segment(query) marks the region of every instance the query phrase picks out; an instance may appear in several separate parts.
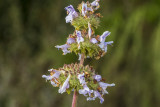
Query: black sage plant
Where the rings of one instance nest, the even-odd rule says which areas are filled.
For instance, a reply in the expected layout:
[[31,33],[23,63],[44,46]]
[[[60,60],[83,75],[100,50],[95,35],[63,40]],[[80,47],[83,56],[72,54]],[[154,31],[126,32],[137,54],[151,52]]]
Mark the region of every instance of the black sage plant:
[[49,81],[50,81],[51,85],[55,87],[59,87],[59,88],[58,92],[62,94],[62,93],[66,92],[69,94],[73,91],[74,91],[72,103],[72,107],[76,107],[77,95],[80,94],[84,95],[86,97],[87,101],[95,100],[96,98],[100,99],[100,103],[101,103],[105,102],[104,101],[103,95],[108,94],[107,90],[107,87],[115,86],[114,82],[111,84],[105,83],[105,81],[101,76],[96,73],[92,66],[87,65],[83,65],[84,59],[89,58],[94,58],[98,60],[100,58],[104,56],[107,52],[107,47],[108,45],[112,45],[113,41],[110,41],[106,42],[106,37],[110,35],[110,31],[106,31],[101,35],[96,35],[95,33],[95,29],[99,26],[101,15],[100,13],[95,13],[98,8],[100,7],[99,4],[99,0],[96,0],[91,3],[87,2],[82,2],[82,3],[78,5],[78,12],[74,9],[72,5],[65,7],[66,12],[67,10],[66,23],[70,23],[71,25],[75,27],[75,32],[74,30],[73,34],[69,34],[69,36],[67,39],[66,44],[62,45],[58,45],[54,47],[62,50],[63,51],[63,55],[74,52],[75,54],[79,56],[79,63],[66,64],[62,67],[58,69],[52,69],[48,70],[50,73],[50,75],[43,75],[42,77]]

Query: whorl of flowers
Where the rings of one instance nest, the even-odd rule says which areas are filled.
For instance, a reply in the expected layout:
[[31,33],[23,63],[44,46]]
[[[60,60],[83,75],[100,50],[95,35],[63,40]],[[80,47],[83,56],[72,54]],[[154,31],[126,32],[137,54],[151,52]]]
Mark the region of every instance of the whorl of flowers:
[[82,94],[87,97],[87,100],[94,100],[97,98],[99,98],[101,103],[104,101],[103,96],[104,94],[108,94],[106,88],[111,86],[115,86],[115,84],[110,84],[104,83],[105,80],[99,75],[96,74],[94,69],[93,68],[93,67],[87,65],[85,66],[81,65],[76,63],[77,64],[72,64],[66,65],[66,63],[63,67],[56,70],[57,69],[52,69],[48,70],[50,73],[51,74],[47,76],[45,75],[41,76],[47,80],[49,80],[51,84],[55,87],[59,87],[59,88],[58,92],[62,94],[62,93],[67,92],[69,95],[71,91],[75,90],[79,92],[79,94]]
[[65,7],[65,9],[67,12],[66,23],[70,23],[69,22],[75,27],[75,33],[74,31],[72,35],[71,33],[67,39],[66,44],[62,45],[60,45],[54,46],[57,48],[62,50],[63,51],[63,55],[65,55],[68,53],[74,52],[75,53],[78,55],[83,53],[84,55],[85,53],[85,58],[93,57],[97,59],[98,59],[103,56],[107,51],[107,47],[108,45],[112,45],[113,41],[111,41],[105,42],[106,38],[106,37],[110,35],[110,33],[109,31],[105,31],[102,35],[96,35],[94,31],[99,25],[101,15],[99,14],[101,13],[95,13],[96,10],[100,7],[99,4],[99,0],[96,0],[91,3],[87,2],[82,2],[78,7],[79,12],[76,12],[76,11],[72,5]]
[[[106,42],[106,37],[110,35],[110,31],[106,31],[100,35],[101,36],[95,34],[94,30],[99,26],[100,18],[101,17],[100,13],[95,13],[95,11],[100,7],[99,5],[99,1],[101,0],[96,0],[91,3],[87,2],[82,2],[78,7],[79,12],[76,11],[72,5],[65,7],[65,11],[66,10],[68,15],[66,17],[66,23],[70,23],[75,27],[75,31],[71,34],[69,36],[66,41],[67,42],[63,45],[59,45],[55,46],[57,48],[62,50],[63,51],[63,55],[74,52],[75,54],[79,55],[79,59],[80,61],[83,54],[85,58],[90,58],[94,57],[94,58],[98,59],[104,56],[107,51],[107,46],[112,44],[113,42],[114,41],[110,41]],[[83,64],[79,64],[75,63],[76,64],[70,64],[66,65],[66,64],[61,68],[57,69],[53,69],[47,70],[51,73],[48,76],[44,75],[42,77],[49,81],[55,87],[59,87],[59,88],[58,92],[62,94],[62,93],[67,92],[69,95],[71,91],[76,91],[83,95],[87,97],[87,101],[90,100],[94,100],[98,97],[100,99],[100,103],[103,103],[104,99],[103,96],[108,93],[106,89],[107,89],[107,87],[115,86],[115,84],[114,83],[110,84],[104,82],[104,79],[100,76],[102,75],[98,75],[92,67],[88,65],[84,66]]]

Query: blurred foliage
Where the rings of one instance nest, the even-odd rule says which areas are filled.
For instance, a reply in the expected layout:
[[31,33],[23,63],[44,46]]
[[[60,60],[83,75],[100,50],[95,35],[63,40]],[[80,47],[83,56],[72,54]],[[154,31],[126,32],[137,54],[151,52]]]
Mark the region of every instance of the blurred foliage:
[[[52,67],[57,68],[65,63],[68,64],[72,62],[77,62],[77,57],[73,53],[62,57],[62,52],[54,48],[55,45],[64,44],[68,35],[74,31],[73,27],[65,23],[65,18],[66,14],[64,7],[71,4],[75,7],[82,1],[78,0],[45,0],[41,1],[37,0],[0,0],[0,107],[71,107],[72,95],[63,94],[59,94],[57,88],[54,88],[42,78],[41,79],[42,74],[47,74],[47,70]],[[87,102],[85,97],[79,94],[78,103],[79,107],[122,107],[159,107],[160,103],[160,36],[160,0],[100,0],[101,7],[98,11],[104,16],[101,20],[100,26],[96,31],[97,34],[101,34],[106,30],[113,32],[107,39],[107,41],[112,40],[114,41],[114,46],[109,48],[108,53],[98,61],[89,59],[84,62],[94,66],[94,67],[98,73],[103,75],[108,83],[115,83],[116,86],[108,89],[110,94],[105,96],[105,101],[102,105],[99,104],[99,100]]]

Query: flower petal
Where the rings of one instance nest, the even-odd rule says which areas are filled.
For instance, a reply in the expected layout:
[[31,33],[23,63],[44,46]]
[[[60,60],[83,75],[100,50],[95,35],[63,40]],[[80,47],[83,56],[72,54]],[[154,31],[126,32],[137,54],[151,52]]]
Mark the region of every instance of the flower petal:
[[107,31],[105,31],[100,37],[100,42],[103,43],[104,43],[107,36],[110,35],[111,32]]
[[65,19],[66,21],[66,23],[72,22],[73,18],[71,14],[67,15]]
[[80,84],[85,85],[86,84],[84,74],[85,76],[84,72],[83,74],[79,74],[78,77]]
[[99,82],[100,87],[103,89],[103,94],[108,94],[108,91],[107,93],[106,89],[109,85],[111,88],[111,86],[115,86],[115,84],[114,83],[110,84],[102,82]]
[[58,86],[55,82],[51,81],[51,84],[56,87]]
[[73,19],[77,17],[78,17],[78,15],[76,11],[75,10],[72,5],[65,7],[66,12],[67,10],[68,16],[66,16],[66,17],[65,20],[66,18],[66,23],[72,22]]
[[52,69],[47,70],[50,72],[54,70]]
[[65,10],[69,13],[73,13],[75,10],[73,6],[72,5],[68,5],[70,6],[65,7]]
[[95,10],[97,10],[100,6],[99,5],[99,1],[101,0],[96,0],[92,2],[91,5],[91,6],[96,7]]
[[101,75],[95,75],[94,78],[96,80],[99,82],[102,78]]
[[91,25],[88,21],[88,32],[89,38],[91,38],[92,32]]
[[107,52],[107,45],[111,45],[113,42],[114,41],[111,41],[107,42],[103,42],[99,44],[99,46],[103,51]]
[[93,38],[89,41],[94,44],[98,43],[98,41],[94,38]]
[[90,97],[92,92],[93,94],[93,90],[90,90],[87,85],[84,85],[83,88],[85,89],[80,89],[79,92],[79,94],[83,94],[84,96],[88,96],[86,95],[87,93]]
[[87,10],[87,4],[83,2],[82,5],[82,15],[85,16],[86,16]]
[[101,105],[104,101],[104,100],[101,95],[98,91],[94,91],[94,98],[97,98],[97,96],[100,100]]
[[78,45],[79,43],[84,41],[84,39],[81,34],[81,31],[76,31],[77,37],[77,41]]
[[71,44],[76,42],[74,38],[68,38],[67,41],[68,44]]
[[52,80],[54,78],[59,78],[60,72],[59,72],[55,70],[54,72],[56,72],[52,75],[46,76],[47,75],[42,75],[42,78],[45,78],[47,80]]
[[87,101],[95,100],[95,98],[93,97],[89,97],[88,96]]
[[59,45],[55,46],[56,48],[61,49],[62,49],[64,55],[67,55],[65,54],[70,53],[70,51],[68,51],[68,48],[71,47],[67,44],[63,44],[65,45]]
[[46,80],[50,80],[54,78],[54,75],[50,76],[52,75],[46,76],[48,75],[42,75],[42,78],[45,78]]
[[59,88],[59,93],[61,93],[61,94],[65,92],[68,87],[69,89],[69,84],[70,74],[65,81],[60,89]]

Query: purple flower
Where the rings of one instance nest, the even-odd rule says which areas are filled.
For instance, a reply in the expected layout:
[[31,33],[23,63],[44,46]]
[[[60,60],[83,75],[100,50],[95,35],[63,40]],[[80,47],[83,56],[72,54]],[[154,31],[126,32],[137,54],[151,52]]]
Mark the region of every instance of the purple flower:
[[94,38],[93,37],[90,41],[91,43],[96,44],[98,41]]
[[73,16],[69,14],[70,15],[66,16],[65,21],[66,19],[66,23],[72,22],[73,18]]
[[111,34],[110,33],[109,31],[105,31],[100,37],[100,42],[102,43],[103,42],[104,43],[107,36]]
[[58,86],[55,82],[51,81],[51,84],[56,87]]
[[93,9],[89,7],[87,7],[87,11],[89,11],[93,12]]
[[81,31],[76,31],[77,37],[77,41],[78,45],[79,43],[84,41],[84,39],[81,34]]
[[46,76],[47,75],[42,75],[42,78],[45,78],[47,80],[52,80],[54,78],[59,78],[60,72],[55,70],[53,71],[56,72],[52,75]]
[[94,97],[97,98],[97,96],[100,100],[101,105],[104,101],[104,100],[101,95],[98,91],[94,91]]
[[95,100],[95,98],[93,97],[89,97],[88,96],[87,101]]
[[103,94],[108,94],[108,91],[107,93],[106,89],[109,85],[111,88],[111,86],[115,86],[115,84],[114,83],[110,84],[102,82],[99,82],[100,87],[103,89]]
[[96,0],[92,2],[91,5],[91,6],[96,7],[95,10],[96,10],[100,7],[98,2],[101,0]]
[[66,10],[68,14],[71,13],[73,13],[75,10],[73,6],[71,5],[66,7],[65,6],[65,10]]
[[107,45],[111,45],[113,42],[114,41],[105,42],[106,37],[111,34],[110,33],[109,31],[105,31],[100,37],[99,39],[101,43],[100,42],[99,46],[103,51],[107,52]]
[[71,47],[67,44],[63,44],[65,45],[59,45],[55,46],[56,48],[61,49],[62,49],[64,55],[67,55],[65,54],[70,53],[70,51],[68,51],[68,48]]
[[87,10],[87,4],[86,3],[82,3],[82,15],[85,16],[86,16]]
[[99,82],[102,78],[101,75],[95,75],[94,78],[96,80]]
[[103,42],[99,44],[99,46],[103,51],[107,52],[107,45],[111,45],[113,42],[114,41],[111,41],[107,42]]
[[78,77],[80,84],[85,85],[86,84],[84,74],[85,76],[84,72],[83,74],[79,74]]
[[68,16],[66,16],[66,17],[65,20],[66,18],[66,23],[72,22],[73,19],[77,17],[78,17],[78,15],[76,11],[75,10],[72,5],[65,7],[66,12],[67,10]]
[[[46,80],[50,80],[52,85],[56,87],[57,85],[56,83],[58,83],[58,81],[56,79],[58,79],[60,74],[62,73],[59,71],[51,69],[47,71],[53,71],[54,73],[53,75],[49,75],[50,76],[42,75],[42,78],[45,78]],[[55,81],[54,82],[53,81],[51,81],[53,78]],[[55,82],[56,82],[56,83]]]
[[87,101],[92,100],[94,100],[98,97],[100,100],[101,105],[104,101],[104,99],[103,99],[101,94],[97,91],[94,91],[94,97],[89,97],[88,96]]
[[59,93],[61,93],[61,94],[65,92],[68,87],[69,89],[69,83],[70,75],[69,75],[61,87],[60,86]]
[[74,38],[68,38],[67,41],[68,44],[71,44],[76,42]]
[[50,80],[54,78],[54,75],[48,75],[50,76],[44,75],[42,75],[42,78],[45,78],[46,80]]
[[88,21],[88,32],[89,38],[91,38],[92,32],[91,25]]
[[82,87],[84,88],[79,90],[79,94],[83,94],[84,96],[88,96],[85,94],[89,94],[90,97],[91,93],[93,93],[93,90],[90,90],[87,85],[85,85]]

